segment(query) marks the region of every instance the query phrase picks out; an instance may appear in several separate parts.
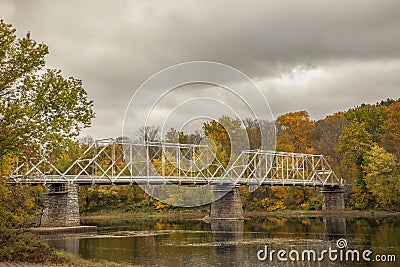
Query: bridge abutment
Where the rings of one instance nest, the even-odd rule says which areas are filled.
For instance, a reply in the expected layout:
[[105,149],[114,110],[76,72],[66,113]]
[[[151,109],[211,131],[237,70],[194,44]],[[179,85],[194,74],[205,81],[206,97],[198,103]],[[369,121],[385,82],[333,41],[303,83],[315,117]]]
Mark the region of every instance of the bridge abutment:
[[43,212],[40,227],[60,227],[75,226],[79,226],[80,222],[79,212],[78,193],[78,186],[74,184],[66,183],[59,183],[55,184],[50,184],[49,190],[46,194]]
[[[210,220],[220,219],[237,220],[244,219],[241,199],[240,196],[239,187],[237,186],[230,188],[224,185],[214,185],[213,192],[214,196],[218,199],[211,203],[210,214]],[[222,195],[223,197],[217,198]]]
[[332,211],[345,210],[345,197],[344,188],[340,187],[324,187],[321,191],[323,196],[322,199],[322,210],[325,211]]

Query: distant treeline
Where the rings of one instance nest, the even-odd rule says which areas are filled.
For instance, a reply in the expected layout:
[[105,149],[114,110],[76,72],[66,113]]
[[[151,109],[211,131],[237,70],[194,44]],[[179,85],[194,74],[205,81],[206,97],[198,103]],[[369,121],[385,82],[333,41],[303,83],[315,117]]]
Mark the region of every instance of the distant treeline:
[[[289,113],[280,116],[275,120],[276,132],[276,151],[323,154],[337,175],[343,178],[347,184],[348,194],[347,206],[351,209],[380,209],[400,211],[400,174],[399,170],[400,148],[400,100],[388,99],[375,104],[365,104],[352,108],[345,112],[339,112],[317,121],[311,120],[308,113],[304,111]],[[247,120],[242,123],[239,119],[223,116],[217,121],[205,122],[201,130],[189,134],[172,129],[166,135],[164,140],[169,142],[192,143],[198,143],[206,136],[215,142],[217,149],[217,158],[224,164],[228,164],[229,160],[237,156],[245,145],[244,139],[248,139],[248,148],[255,149],[271,148],[271,140],[274,130],[271,123]],[[246,187],[241,188],[241,192],[244,208],[248,210],[268,210],[301,209],[312,210],[321,208],[321,195],[318,188],[279,186],[260,187],[254,193],[249,193]],[[127,210],[160,209],[175,208],[148,197],[138,186],[96,186],[92,187],[81,187],[81,211],[92,211],[106,207],[117,206]],[[149,141],[157,141],[161,140],[159,128],[154,127],[142,127],[134,138]],[[85,143],[91,140],[87,137]]]

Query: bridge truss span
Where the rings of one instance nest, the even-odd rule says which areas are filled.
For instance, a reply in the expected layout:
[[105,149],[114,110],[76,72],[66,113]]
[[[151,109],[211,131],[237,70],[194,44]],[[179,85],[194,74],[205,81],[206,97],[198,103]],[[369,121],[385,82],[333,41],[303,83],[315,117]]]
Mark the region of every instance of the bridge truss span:
[[97,140],[87,148],[83,155],[69,166],[63,170],[58,169],[55,163],[43,155],[38,158],[27,158],[16,165],[13,172],[7,176],[8,181],[12,183],[24,182],[35,183],[61,183],[90,184],[131,184],[150,185],[167,184],[190,185],[215,185],[219,184],[240,185],[250,185],[250,191],[261,185],[328,186],[342,186],[342,180],[336,177],[323,155],[318,155],[257,150],[246,150],[236,157],[232,156],[232,164],[225,166],[219,161],[212,146],[202,145],[155,142],[138,143],[122,138]]
[[230,167],[224,175],[236,178],[236,183],[246,184],[250,186],[250,192],[255,186],[266,185],[282,185],[317,186],[335,186],[344,184],[342,179],[337,178],[324,157],[320,155],[284,152],[255,150],[244,150]]

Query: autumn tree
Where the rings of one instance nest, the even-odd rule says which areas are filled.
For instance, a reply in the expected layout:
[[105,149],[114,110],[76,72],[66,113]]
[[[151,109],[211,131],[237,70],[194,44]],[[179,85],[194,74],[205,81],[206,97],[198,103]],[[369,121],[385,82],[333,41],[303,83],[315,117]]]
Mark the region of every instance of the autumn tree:
[[[305,153],[313,153],[314,149],[312,148],[311,137],[314,125],[314,122],[310,119],[309,114],[305,111],[301,111],[297,112],[289,113],[279,116],[276,121],[277,135],[277,143],[276,147],[278,151]],[[312,189],[307,188],[280,186],[271,187],[272,197],[270,200],[271,204],[267,209],[270,210],[284,209],[288,208],[293,209],[299,208],[301,204],[306,203],[311,196],[315,194]]]
[[373,147],[372,135],[367,131],[364,123],[361,123],[355,120],[348,125],[344,130],[342,136],[339,137],[339,145],[336,151],[343,156],[342,168],[343,178],[352,184],[352,199],[351,199],[353,206],[360,209],[364,209],[370,206],[372,199],[367,189],[362,168],[365,154]]
[[204,136],[214,141],[216,146],[217,152],[217,157],[220,162],[225,165],[230,161],[231,157],[237,157],[248,144],[247,134],[243,126],[242,128],[241,122],[238,118],[234,119],[226,116],[222,116],[218,121],[214,120],[203,124]]
[[[81,81],[72,77],[65,78],[59,70],[45,69],[45,57],[48,53],[48,47],[44,44],[40,44],[31,38],[30,33],[26,34],[24,38],[17,38],[13,27],[0,19],[0,168],[0,175],[10,173],[11,166],[22,152],[29,152],[32,156],[41,147],[49,153],[73,143],[73,139],[78,136],[82,128],[89,126],[94,115],[92,101],[88,99]],[[40,206],[41,187],[36,187],[28,185],[18,185],[10,186],[0,180],[0,211],[1,217],[0,226],[11,227],[27,226]],[[73,159],[61,156],[59,167],[63,169]],[[71,147],[71,154],[76,153]]]
[[12,26],[1,20],[0,25],[0,132],[0,158],[10,153],[18,153],[24,145],[34,142],[38,142],[45,146],[51,144],[61,143],[66,139],[78,136],[81,129],[89,126],[94,114],[92,108],[93,102],[87,99],[87,94],[83,87],[81,81],[72,77],[66,78],[61,75],[61,71],[45,69],[45,57],[48,53],[48,47],[44,44],[39,44],[31,38],[29,32],[25,37],[18,39]]
[[400,160],[400,100],[397,100],[387,107],[387,118],[382,128],[385,131],[382,140],[382,146],[388,151],[395,154]]
[[356,121],[363,124],[366,130],[371,136],[373,142],[379,143],[382,137],[383,133],[383,127],[384,123],[387,119],[387,114],[385,106],[381,105],[362,104],[361,106],[353,108],[347,111],[344,115],[346,119],[350,122]]
[[277,133],[277,150],[289,152],[312,153],[313,151],[310,140],[313,127],[314,123],[310,118],[308,113],[305,111],[301,111],[297,112],[289,113],[279,116],[276,121]]
[[311,137],[312,145],[316,152],[316,153],[324,155],[324,156],[330,164],[332,168],[338,170],[342,160],[342,155],[336,151],[339,143],[339,138],[342,134],[344,129],[348,124],[347,120],[344,117],[344,113],[334,113],[336,114],[330,115],[323,119],[315,122]]
[[364,173],[366,187],[373,196],[377,207],[389,209],[393,209],[395,205],[400,203],[400,180],[399,171],[396,165],[396,160],[394,155],[386,151],[382,148],[375,144],[370,151],[365,153],[362,169]]

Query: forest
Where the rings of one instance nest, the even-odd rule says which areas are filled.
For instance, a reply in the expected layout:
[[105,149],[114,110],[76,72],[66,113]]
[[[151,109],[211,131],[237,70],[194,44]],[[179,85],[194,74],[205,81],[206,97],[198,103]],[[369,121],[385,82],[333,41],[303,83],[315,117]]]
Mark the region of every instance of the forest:
[[[271,130],[275,124],[276,129],[276,151],[323,154],[338,177],[342,177],[345,181],[347,204],[347,209],[358,210],[365,210],[376,209],[390,211],[400,211],[400,174],[399,170],[400,148],[400,100],[388,99],[375,104],[363,104],[343,112],[338,112],[318,121],[311,120],[309,114],[305,111],[293,112],[279,116],[274,123],[268,122],[259,123],[253,120],[247,120],[242,124],[239,119],[224,116],[219,119],[204,123],[201,130],[189,134],[172,129],[166,134],[164,140],[168,142],[193,143],[198,143],[205,137],[214,141],[216,145],[217,157],[222,164],[226,164],[240,152],[240,144],[231,144],[235,141],[248,137],[250,149],[262,149],[261,135],[262,127]],[[240,190],[244,209],[250,211],[303,210],[321,210],[321,199],[320,188],[306,187],[276,186],[259,187],[255,192],[250,193],[245,185]],[[145,210],[159,210],[174,209],[176,208],[153,199],[143,192],[139,186],[91,186],[80,188],[80,207],[82,212],[92,212],[111,207],[120,209],[124,211],[137,212]],[[157,141],[161,140],[159,128],[153,127],[143,127],[138,132],[135,138],[150,141]],[[91,138],[86,138],[84,142],[89,143]],[[65,155],[64,160],[70,156]]]

